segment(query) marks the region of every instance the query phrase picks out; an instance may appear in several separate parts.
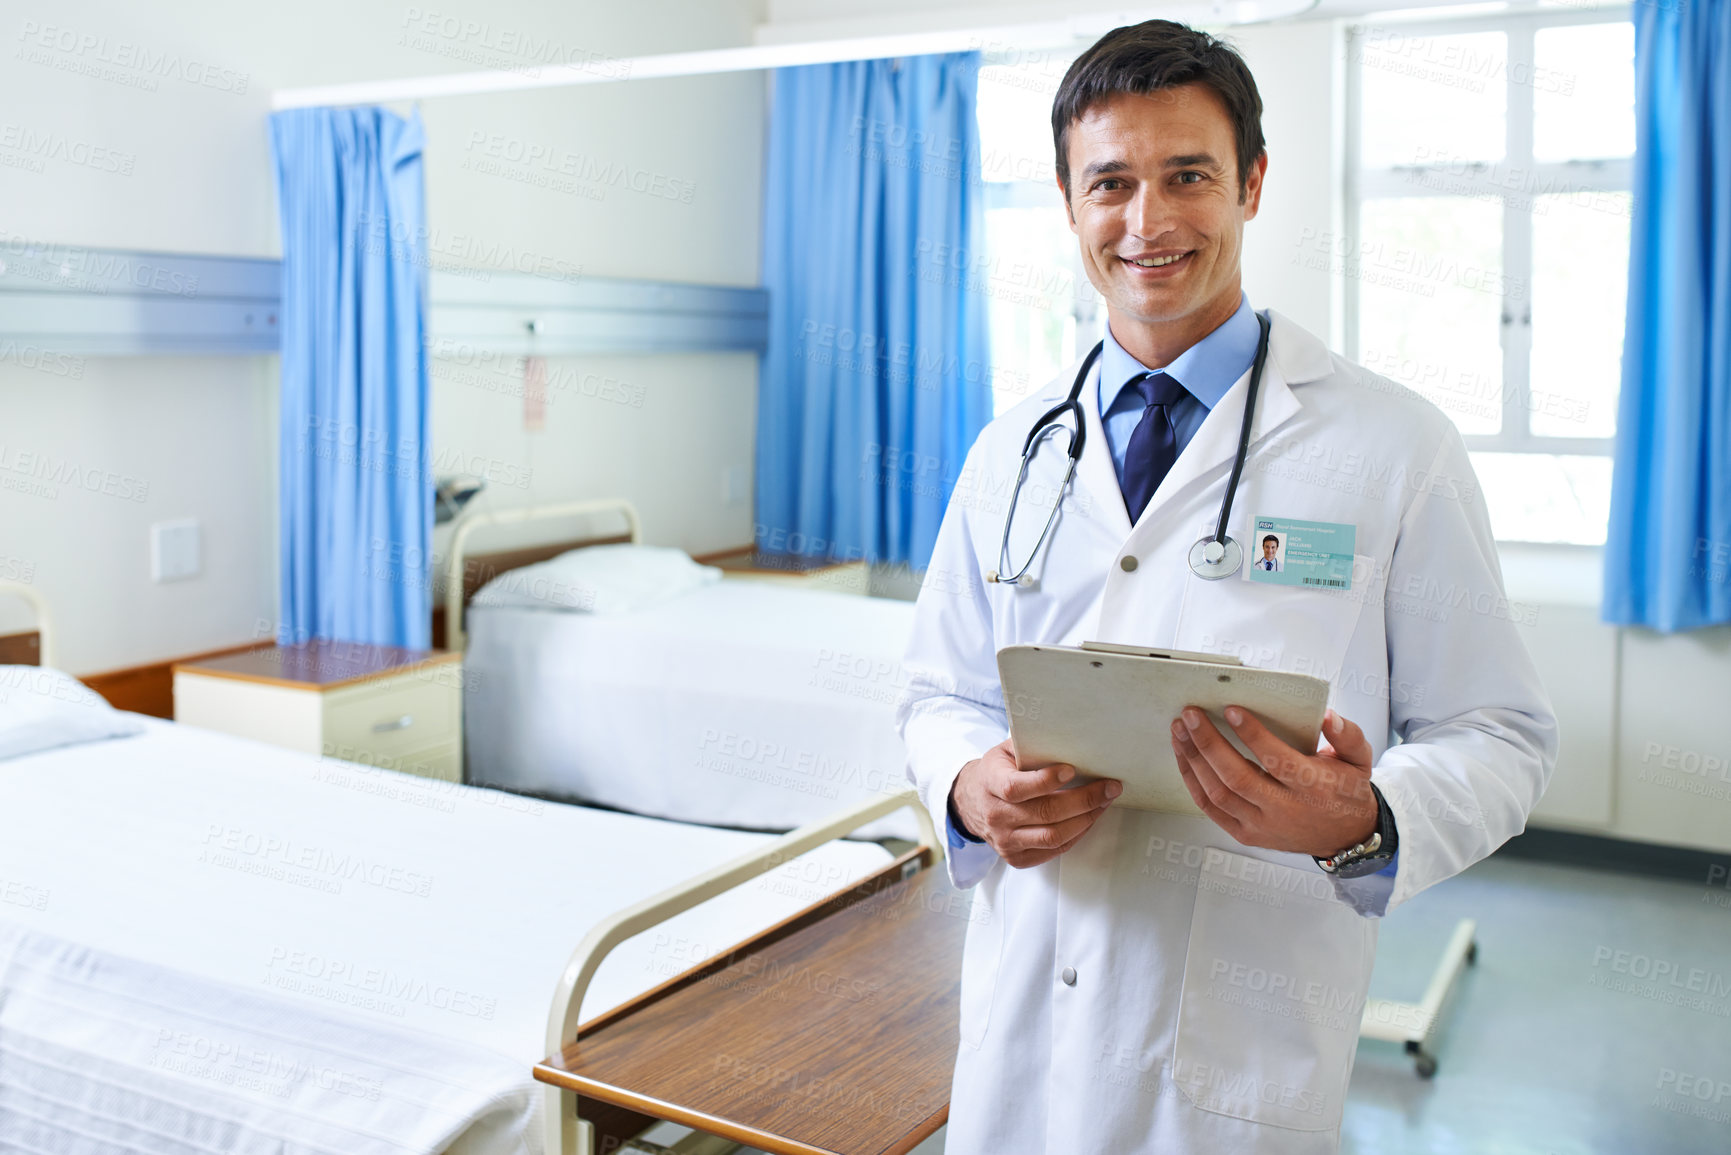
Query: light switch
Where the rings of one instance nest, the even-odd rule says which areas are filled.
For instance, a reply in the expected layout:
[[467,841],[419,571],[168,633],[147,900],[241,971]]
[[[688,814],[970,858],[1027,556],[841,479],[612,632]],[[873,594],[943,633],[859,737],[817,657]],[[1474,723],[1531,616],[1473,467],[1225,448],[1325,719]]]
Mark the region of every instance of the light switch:
[[201,528],[197,519],[190,518],[152,524],[151,529],[151,580],[161,583],[194,577],[200,572],[201,556]]

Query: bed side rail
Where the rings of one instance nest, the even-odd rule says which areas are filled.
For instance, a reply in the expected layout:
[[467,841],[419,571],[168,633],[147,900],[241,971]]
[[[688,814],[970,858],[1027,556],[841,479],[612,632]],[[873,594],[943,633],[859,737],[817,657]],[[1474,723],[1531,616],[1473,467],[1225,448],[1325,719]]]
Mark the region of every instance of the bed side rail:
[[[933,864],[942,860],[943,846],[930,815],[915,792],[911,791],[869,800],[797,829],[704,874],[696,876],[606,918],[591,929],[573,953],[554,991],[548,1025],[545,1054],[558,1055],[577,1039],[582,1002],[589,985],[606,956],[622,942],[824,844],[841,839],[867,823],[908,806],[915,811],[922,845],[929,850]],[[592,1130],[576,1116],[574,1095],[559,1088],[546,1086],[544,1104],[544,1155],[592,1155]]]

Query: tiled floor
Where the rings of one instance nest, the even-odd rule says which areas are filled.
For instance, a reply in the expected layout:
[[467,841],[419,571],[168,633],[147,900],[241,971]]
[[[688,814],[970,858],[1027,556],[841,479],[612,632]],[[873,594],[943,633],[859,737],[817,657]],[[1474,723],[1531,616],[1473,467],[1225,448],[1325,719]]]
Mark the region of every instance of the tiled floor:
[[[1398,1045],[1361,1043],[1344,1123],[1343,1152],[1352,1155],[1731,1155],[1731,893],[1722,877],[1691,884],[1510,859],[1492,859],[1417,897],[1389,917],[1383,928],[1372,995],[1417,1000],[1458,918],[1478,920],[1479,962],[1465,973],[1445,1014],[1435,1079],[1421,1081]],[[914,1155],[941,1155],[941,1131]]]
[[1614,1151],[1651,1155],[1731,1153],[1731,892],[1722,885],[1665,881],[1509,859],[1492,859],[1419,896],[1386,920],[1372,994],[1416,999],[1456,918],[1478,919],[1479,963],[1464,974],[1438,1044],[1441,1068],[1431,1082],[1417,1081],[1399,1047],[1361,1043],[1347,1111],[1343,1151],[1357,1155],[1379,1152],[1433,1155],[1573,1155]]

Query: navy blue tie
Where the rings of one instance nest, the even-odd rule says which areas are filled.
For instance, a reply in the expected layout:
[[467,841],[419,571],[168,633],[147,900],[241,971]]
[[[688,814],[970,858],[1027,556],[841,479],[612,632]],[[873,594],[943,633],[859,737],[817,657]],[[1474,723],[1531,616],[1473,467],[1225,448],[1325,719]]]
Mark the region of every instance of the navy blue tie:
[[1127,509],[1133,524],[1137,520],[1178,457],[1176,432],[1170,418],[1170,407],[1186,392],[1177,380],[1164,373],[1149,373],[1133,383],[1145,401],[1144,414],[1128,440],[1122,486]]

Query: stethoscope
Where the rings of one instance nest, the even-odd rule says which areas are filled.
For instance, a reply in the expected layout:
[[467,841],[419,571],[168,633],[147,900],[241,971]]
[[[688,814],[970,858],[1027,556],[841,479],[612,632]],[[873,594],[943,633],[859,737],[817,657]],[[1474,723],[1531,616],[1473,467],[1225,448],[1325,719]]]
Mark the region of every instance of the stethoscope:
[[[1084,448],[1086,422],[1080,397],[1088,375],[1103,350],[1103,339],[1092,348],[1082,363],[1067,398],[1041,416],[1025,440],[1020,469],[1010,500],[999,552],[1000,569],[987,574],[988,582],[1019,585],[1040,553],[1054,525],[1066,490],[1072,479]],[[1270,326],[1268,319],[1257,314],[1259,330],[1238,445],[1214,534],[1195,543],[1189,552],[1189,566],[1194,574],[1208,580],[1221,580],[1239,571],[1243,558],[1242,546],[1226,533],[1235,491],[1247,458],[1261,378],[1268,351]],[[1009,568],[1006,559],[1016,506],[1033,458],[1044,438],[1057,432],[1069,434],[1066,470],[1044,528],[1024,564],[1008,577],[1000,576]],[[1060,420],[1067,414],[1074,420],[1073,428]]]

